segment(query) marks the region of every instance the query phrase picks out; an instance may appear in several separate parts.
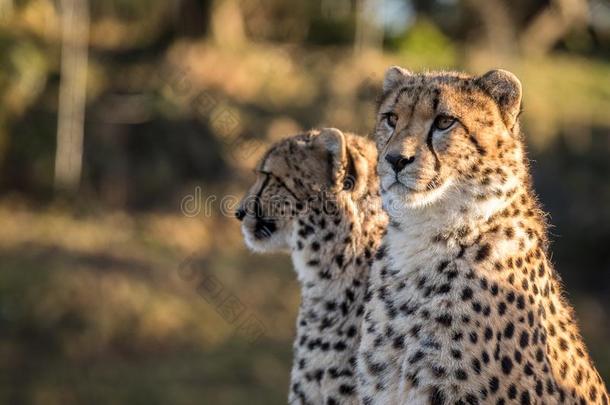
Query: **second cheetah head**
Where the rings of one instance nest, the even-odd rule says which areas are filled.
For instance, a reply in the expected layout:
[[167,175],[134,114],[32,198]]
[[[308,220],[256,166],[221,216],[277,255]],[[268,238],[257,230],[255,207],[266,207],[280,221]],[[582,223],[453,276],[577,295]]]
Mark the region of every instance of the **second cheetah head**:
[[[272,146],[265,154],[256,167],[256,180],[240,203],[235,215],[242,223],[242,232],[249,249],[260,252],[289,251],[294,247],[296,236],[297,221],[311,222],[312,215],[319,217],[325,216],[330,220],[345,214],[345,202],[357,202],[372,191],[379,192],[375,174],[376,154],[371,142],[355,135],[345,134],[334,128],[319,129],[287,138]],[[315,230],[313,226],[306,229]]]

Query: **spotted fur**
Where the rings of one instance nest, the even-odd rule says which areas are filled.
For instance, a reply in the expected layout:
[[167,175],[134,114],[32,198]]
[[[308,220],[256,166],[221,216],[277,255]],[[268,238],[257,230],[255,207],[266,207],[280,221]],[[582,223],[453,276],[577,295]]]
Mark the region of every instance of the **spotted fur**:
[[290,252],[301,286],[301,302],[298,316],[289,399],[290,404],[358,404],[355,363],[363,313],[363,301],[373,253],[378,248],[387,220],[381,207],[377,177],[375,173],[376,151],[372,142],[351,134],[344,134],[334,128],[309,132],[286,139],[271,147],[258,165],[256,181],[243,201],[237,215],[242,221],[242,228],[247,245],[254,250],[264,252],[282,250]]
[[521,83],[509,72],[496,70],[479,77],[449,72],[414,74],[395,66],[387,72],[375,132],[382,199],[391,222],[372,272],[358,359],[360,391],[364,404],[499,404],[609,404],[608,392],[585,347],[571,307],[564,297],[559,276],[552,266],[547,245],[545,217],[534,194],[518,121],[521,103]]

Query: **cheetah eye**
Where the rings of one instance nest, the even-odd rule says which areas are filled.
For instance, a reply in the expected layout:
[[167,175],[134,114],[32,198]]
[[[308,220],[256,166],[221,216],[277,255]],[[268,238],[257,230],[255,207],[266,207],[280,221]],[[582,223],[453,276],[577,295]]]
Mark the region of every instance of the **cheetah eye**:
[[344,190],[348,191],[353,189],[354,187],[354,180],[353,176],[347,176],[343,181],[343,190]]
[[389,112],[383,114],[383,118],[387,124],[387,125],[393,129],[395,128],[398,120],[398,116],[395,114],[391,112]]
[[444,115],[440,115],[435,118],[433,125],[434,127],[435,128],[442,131],[450,128],[457,121],[456,118],[450,116]]

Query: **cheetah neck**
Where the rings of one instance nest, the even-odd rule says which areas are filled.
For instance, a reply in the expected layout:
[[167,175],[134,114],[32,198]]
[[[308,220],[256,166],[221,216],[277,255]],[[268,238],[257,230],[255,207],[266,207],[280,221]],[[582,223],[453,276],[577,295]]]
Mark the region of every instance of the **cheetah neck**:
[[[393,288],[408,285],[408,307],[420,307],[420,316],[433,317],[434,311],[443,308],[454,317],[461,310],[473,308],[471,314],[492,315],[490,325],[505,328],[508,318],[511,322],[510,336],[514,325],[525,325],[528,342],[540,339],[543,344],[530,363],[535,361],[547,370],[557,388],[555,394],[562,403],[567,396],[572,400],[585,398],[607,400],[607,391],[588,354],[570,305],[563,297],[560,280],[547,255],[545,224],[534,195],[524,182],[515,182],[515,192],[484,200],[470,199],[467,211],[462,210],[463,204],[441,204],[411,211],[399,218],[393,218],[384,242],[385,248],[384,270],[373,273],[372,280],[382,295]],[[503,305],[513,306],[518,310],[503,318],[501,326],[493,315],[500,311],[494,300],[485,301],[486,291],[495,291]],[[454,278],[461,281],[461,288],[446,282]],[[451,343],[450,336],[442,333],[436,336],[443,336]],[[476,301],[469,296],[473,291],[478,297]],[[436,317],[434,325],[444,319]]]
[[301,302],[298,315],[291,383],[290,403],[335,403],[334,398],[343,398],[341,403],[356,404],[355,358],[360,339],[360,327],[364,310],[363,305],[369,271],[375,251],[382,238],[381,234],[385,224],[385,215],[380,212],[367,216],[352,207],[337,217],[323,215],[302,217],[294,231],[292,259],[301,287]]
[[480,190],[466,191],[455,189],[449,190],[442,200],[434,204],[417,208],[406,208],[396,215],[390,215],[390,223],[384,243],[392,254],[392,259],[398,272],[405,274],[411,270],[426,264],[431,258],[442,256],[454,256],[458,255],[463,246],[472,244],[489,226],[490,220],[512,204],[517,195],[515,191],[520,188],[521,180],[516,176],[482,197]]
[[[322,338],[335,331],[339,334],[345,333],[346,328],[359,324],[362,313],[362,305],[369,273],[375,252],[381,242],[382,234],[386,223],[385,214],[380,210],[372,215],[367,215],[355,206],[350,206],[337,217],[326,216],[302,218],[295,232],[294,245],[291,256],[301,287],[301,300],[298,325],[299,333]],[[354,349],[358,346],[353,340]]]
[[300,218],[293,230],[293,235],[291,243],[291,256],[296,273],[304,290],[309,290],[308,286],[314,283],[319,290],[329,292],[333,289],[340,288],[354,280],[366,280],[372,257],[381,241],[383,231],[387,222],[386,216],[379,205],[374,205],[373,201],[378,197],[372,197],[356,204],[350,201],[345,202],[343,209],[333,215],[324,214],[323,210],[313,209],[314,215],[309,214]]

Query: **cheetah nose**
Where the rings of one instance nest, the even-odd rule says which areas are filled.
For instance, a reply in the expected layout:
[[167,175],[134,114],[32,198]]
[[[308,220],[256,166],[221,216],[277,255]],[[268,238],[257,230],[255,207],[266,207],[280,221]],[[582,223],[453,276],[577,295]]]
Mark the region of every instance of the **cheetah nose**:
[[387,154],[385,159],[391,166],[395,173],[397,174],[409,164],[415,160],[414,156],[407,157],[403,155],[399,154]]
[[235,213],[235,217],[241,222],[246,215],[246,211],[242,208],[238,208]]

